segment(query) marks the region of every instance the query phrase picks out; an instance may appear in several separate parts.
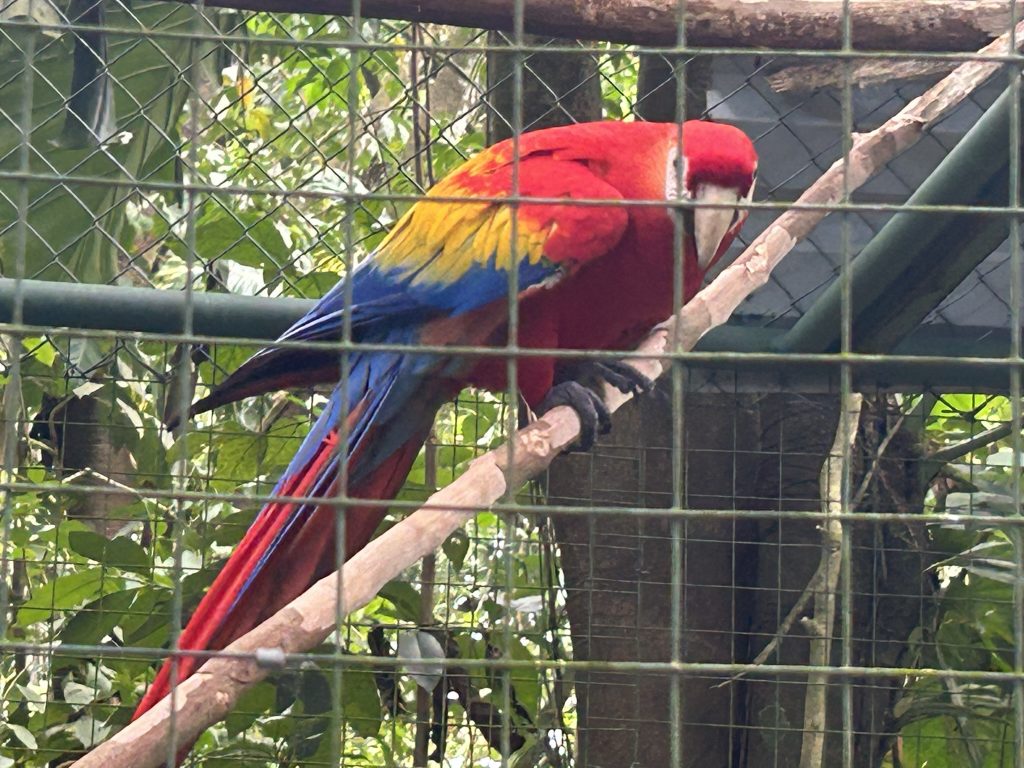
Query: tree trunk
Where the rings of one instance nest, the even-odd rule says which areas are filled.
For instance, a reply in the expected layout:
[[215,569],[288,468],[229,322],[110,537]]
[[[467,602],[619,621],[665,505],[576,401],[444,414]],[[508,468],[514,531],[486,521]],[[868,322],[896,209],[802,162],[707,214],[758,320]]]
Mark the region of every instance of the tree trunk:
[[98,533],[110,539],[128,522],[118,511],[135,500],[135,495],[125,490],[138,478],[130,452],[124,446],[127,442],[124,434],[126,427],[111,424],[111,404],[109,399],[90,395],[59,398],[47,395],[33,425],[31,436],[48,444],[53,452],[46,455],[51,468],[64,483],[94,487],[110,486],[110,491],[83,491],[63,496],[65,513],[70,517],[83,520]]
[[[675,657],[688,661],[727,663],[745,658],[750,608],[755,523],[712,515],[679,523],[683,599],[677,614],[680,630],[675,655],[672,630],[673,524],[670,518],[626,512],[620,516],[587,514],[587,505],[609,505],[645,509],[669,508],[673,503],[673,418],[665,396],[671,385],[659,387],[659,396],[635,401],[617,413],[613,433],[592,454],[568,457],[552,466],[548,488],[553,503],[580,505],[581,513],[556,517],[575,659],[602,662],[630,661],[669,662]],[[577,765],[592,768],[618,766],[672,766],[671,677],[661,672],[642,676],[632,672],[594,671],[576,675],[579,723]],[[686,395],[683,412],[685,455],[680,467],[686,507],[724,510],[751,507],[757,454],[740,448],[754,444],[757,431],[757,403],[714,395]],[[695,675],[680,677],[679,748],[687,766],[730,765],[737,735],[729,728],[742,715],[736,687],[722,686],[722,676]]]
[[[710,514],[681,524],[681,593],[679,646],[672,646],[672,567],[671,524],[668,517],[587,515],[586,505],[616,505],[649,510],[672,505],[672,411],[663,397],[643,399],[619,412],[611,438],[591,456],[575,456],[556,463],[550,471],[549,492],[553,503],[580,505],[581,513],[556,518],[576,660],[627,661],[748,662],[775,636],[780,623],[803,592],[819,562],[822,540],[816,521],[738,519]],[[683,403],[684,452],[680,465],[685,509],[820,510],[819,473],[833,439],[837,415],[835,396],[687,394]],[[682,676],[678,745],[684,766],[720,765],[753,768],[795,764],[801,748],[805,687],[798,677],[752,676],[720,687],[722,676]],[[930,620],[932,586],[923,524],[846,523],[853,550],[852,663],[859,666],[909,666],[909,635]],[[618,766],[671,766],[670,675],[601,671],[577,675],[579,766]],[[879,766],[895,737],[893,709],[902,692],[899,678],[852,679],[854,765]],[[860,511],[921,511],[923,495],[915,472],[920,449],[905,429],[888,444]],[[836,679],[827,703],[826,765],[842,765],[842,687]],[[892,425],[880,400],[862,421],[858,455],[872,456]],[[807,664],[808,641],[797,623],[768,663]],[[841,663],[841,642],[835,641],[830,664]],[[862,457],[853,467],[858,479],[870,464]]]
[[[584,52],[579,54],[537,52],[523,55],[521,109],[519,117],[523,131],[601,119],[602,112],[600,83],[596,62],[592,54]],[[498,49],[489,51],[487,60],[488,106],[488,142],[492,143],[511,137],[515,118],[515,54]],[[524,45],[541,46],[553,41],[563,46],[574,42],[526,35]],[[510,38],[499,33],[490,33],[487,38],[490,46],[500,46],[511,43]]]
[[[924,523],[912,525],[866,522],[844,524],[852,545],[852,665],[872,667],[911,666],[908,640],[916,628],[930,624],[934,583],[929,570],[937,558],[928,552]],[[762,401],[763,432],[760,451],[771,460],[761,468],[757,492],[763,500],[779,498],[781,510],[820,510],[818,475],[835,419],[835,399],[830,396],[803,399],[775,395]],[[814,521],[762,521],[758,531],[756,600],[751,625],[751,659],[775,635],[780,622],[801,595],[817,567],[822,538]],[[897,678],[852,678],[852,724],[842,719],[842,683],[834,679],[827,704],[826,765],[842,765],[842,733],[853,725],[854,766],[879,766],[895,737],[893,708],[902,694],[901,681]],[[762,678],[748,682],[748,726],[741,764],[745,768],[786,765],[800,753],[805,689],[798,678]],[[920,448],[912,430],[904,427],[892,438],[875,467],[867,495],[856,511],[922,513],[924,490],[917,480]],[[873,463],[879,447],[894,425],[884,396],[867,401],[854,458],[854,490]],[[795,625],[769,663],[807,664],[808,648],[806,635]],[[831,665],[838,666],[842,661],[841,626],[843,588],[841,584]]]

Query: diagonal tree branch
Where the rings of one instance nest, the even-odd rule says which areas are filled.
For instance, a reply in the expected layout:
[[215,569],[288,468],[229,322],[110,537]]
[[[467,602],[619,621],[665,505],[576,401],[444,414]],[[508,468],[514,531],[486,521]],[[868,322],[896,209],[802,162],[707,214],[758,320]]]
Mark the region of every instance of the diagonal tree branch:
[[925,457],[927,461],[938,463],[949,463],[963,457],[972,452],[988,446],[1011,435],[1013,431],[1013,426],[1010,422],[986,430],[971,438],[955,444],[938,449]]
[[[513,436],[506,444],[477,458],[457,481],[432,495],[425,506],[374,540],[336,572],[324,578],[269,619],[228,646],[223,656],[212,658],[156,706],[74,764],[78,768],[155,768],[163,763],[173,744],[189,744],[206,728],[227,716],[245,690],[266,677],[273,665],[266,661],[283,662],[285,655],[307,651],[327,639],[336,628],[336,619],[368,603],[385,583],[399,576],[407,567],[439,548],[449,535],[483,509],[512,493],[547,467],[560,452],[578,436],[580,425],[575,412],[565,406],[553,409]],[[999,62],[967,61],[875,131],[855,136],[847,162],[837,161],[796,203],[815,207],[788,210],[751,243],[744,253],[674,317],[654,330],[638,349],[641,356],[628,361],[641,372],[655,379],[671,367],[670,353],[690,350],[708,330],[724,323],[742,301],[767,281],[772,269],[841,199],[918,139],[927,127],[945,115],[1002,66]],[[631,396],[608,387],[604,395],[610,410],[618,410]],[[981,54],[1006,54],[1011,36],[1007,33],[982,50]],[[1024,43],[1024,22],[1020,23],[1014,40]]]

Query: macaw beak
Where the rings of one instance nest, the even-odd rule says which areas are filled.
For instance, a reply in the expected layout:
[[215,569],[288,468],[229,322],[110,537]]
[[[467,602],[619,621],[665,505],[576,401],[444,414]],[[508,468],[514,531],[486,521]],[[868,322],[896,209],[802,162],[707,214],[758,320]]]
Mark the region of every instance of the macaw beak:
[[[697,190],[693,200],[698,204],[694,210],[694,234],[698,263],[701,269],[705,270],[712,264],[727,233],[735,222],[736,211],[735,206],[739,203],[740,196],[738,190],[711,184],[703,184]],[[712,204],[716,207],[706,207],[701,204]]]

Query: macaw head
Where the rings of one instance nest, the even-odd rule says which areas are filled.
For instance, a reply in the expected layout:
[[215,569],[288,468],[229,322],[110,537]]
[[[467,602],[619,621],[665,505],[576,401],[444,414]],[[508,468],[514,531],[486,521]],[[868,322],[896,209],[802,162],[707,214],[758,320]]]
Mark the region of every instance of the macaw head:
[[757,168],[757,156],[751,141],[740,129],[728,125],[697,120],[684,122],[681,146],[676,125],[676,136],[669,146],[665,170],[665,200],[691,200],[695,205],[685,208],[683,214],[686,231],[692,238],[698,267],[701,274],[707,271],[728,248],[748,215],[749,209],[740,206],[750,203],[754,188]]

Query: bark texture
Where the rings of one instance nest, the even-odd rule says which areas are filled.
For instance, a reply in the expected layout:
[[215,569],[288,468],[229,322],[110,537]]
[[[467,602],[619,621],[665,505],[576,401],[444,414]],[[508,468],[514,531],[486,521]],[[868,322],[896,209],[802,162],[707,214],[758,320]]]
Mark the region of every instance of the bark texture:
[[[756,522],[713,513],[673,524],[671,517],[636,514],[627,508],[658,509],[673,505],[673,472],[679,471],[687,509],[722,510],[751,507],[755,499],[757,454],[748,449],[758,441],[755,403],[717,395],[687,395],[682,410],[686,458],[673,468],[673,419],[668,386],[661,386],[658,397],[634,402],[617,414],[612,435],[592,454],[557,461],[550,472],[549,491],[555,503],[582,506],[581,513],[556,517],[575,660],[609,663],[626,660],[666,663],[672,661],[728,663],[745,659],[751,609]],[[684,675],[679,678],[680,707],[677,725],[670,717],[671,675],[587,670],[576,674],[579,728],[577,764],[591,768],[622,766],[652,768],[676,764],[672,759],[674,725],[684,766],[730,765],[739,743],[731,726],[741,714],[737,687],[718,687],[725,679],[714,675]],[[681,576],[683,589],[676,616],[681,632],[673,643],[673,579]],[[588,515],[584,507],[597,504],[627,507],[621,516]],[[673,527],[682,539],[678,577],[673,573]]]
[[[858,50],[939,51],[972,51],[1009,28],[1011,5],[1003,0],[944,0],[938,3],[915,0],[854,0],[850,3],[852,46]],[[686,43],[699,46],[801,49],[840,49],[843,41],[843,3],[838,0],[688,0],[686,7]],[[664,46],[676,45],[679,14],[678,0],[524,0],[524,31],[539,35]],[[361,17],[417,21],[507,31],[513,28],[515,2],[509,0],[363,0],[359,5]],[[204,5],[258,11],[351,15],[354,3],[347,0],[215,0]]]
[[[601,93],[597,64],[592,54],[584,52],[577,54],[538,51],[522,55],[521,127],[525,131],[600,119],[602,114]],[[488,106],[488,141],[493,143],[510,137],[515,120],[515,54],[500,50],[500,46],[510,44],[510,37],[492,32],[487,41],[496,49],[489,51],[487,60]],[[523,41],[525,45],[542,46],[549,44],[572,45],[574,41],[527,35]]]
[[[843,524],[851,541],[852,601],[852,664],[856,666],[913,666],[911,636],[917,627],[929,625],[934,584],[929,569],[936,559],[928,550],[924,524],[849,522]],[[758,489],[762,508],[770,509],[774,498],[782,510],[819,511],[818,473],[833,435],[838,413],[838,400],[832,396],[806,397],[772,395],[760,403],[762,465],[759,470]],[[781,620],[800,597],[818,566],[822,538],[815,521],[781,519],[758,522],[756,561],[756,599],[751,617],[751,659],[775,636]],[[806,689],[801,679],[764,676],[745,681],[746,717],[742,750],[735,764],[743,768],[795,764],[802,747]],[[924,491],[918,480],[921,447],[913,430],[903,427],[891,438],[873,472],[868,492],[857,512],[922,512]],[[868,768],[880,765],[896,736],[893,709],[903,694],[900,678],[853,678],[854,765]],[[854,452],[854,489],[875,459],[884,440],[899,424],[885,398],[867,399]],[[837,678],[830,685],[826,706],[825,765],[842,764],[842,688]],[[769,663],[808,664],[809,640],[797,625],[780,643]],[[831,662],[835,666],[842,660],[840,621],[845,607],[840,587]]]
[[[65,512],[70,517],[83,520],[98,533],[111,539],[128,521],[118,511],[136,499],[130,488],[138,475],[130,453],[125,447],[127,427],[111,424],[111,403],[90,395],[60,398],[45,395],[42,408],[35,418],[30,436],[48,445],[50,451],[44,455],[44,462],[67,486],[80,485],[91,488],[61,497]],[[112,489],[108,492],[98,490],[101,485]]]

